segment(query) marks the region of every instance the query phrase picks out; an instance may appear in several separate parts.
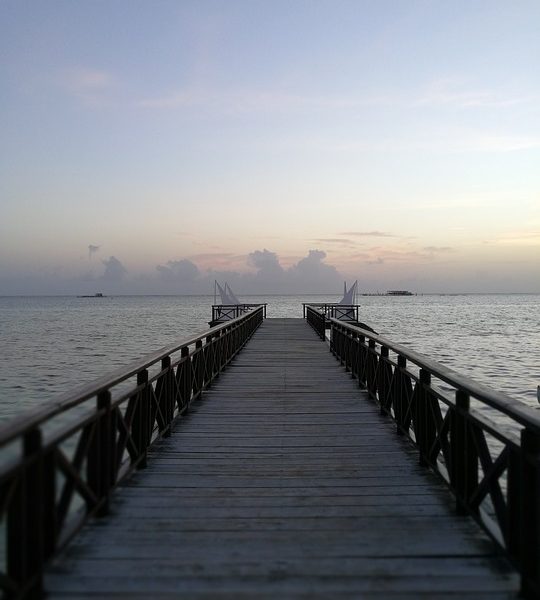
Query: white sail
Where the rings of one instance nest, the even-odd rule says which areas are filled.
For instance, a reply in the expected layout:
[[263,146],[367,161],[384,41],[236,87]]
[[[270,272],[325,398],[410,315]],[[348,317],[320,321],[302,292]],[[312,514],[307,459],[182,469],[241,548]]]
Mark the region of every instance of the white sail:
[[222,288],[220,284],[216,281],[217,288],[219,292],[221,299],[221,304],[226,305],[230,305],[235,304],[238,302],[234,302],[230,297],[226,290],[227,286],[227,284],[225,284],[225,289]]
[[241,304],[237,297],[235,296],[227,282],[225,285],[225,289],[231,301],[231,304],[235,304],[237,305]]
[[344,288],[344,297],[340,300],[339,304],[344,305],[355,305],[357,286],[357,281],[352,285],[347,292],[346,286],[346,282]]

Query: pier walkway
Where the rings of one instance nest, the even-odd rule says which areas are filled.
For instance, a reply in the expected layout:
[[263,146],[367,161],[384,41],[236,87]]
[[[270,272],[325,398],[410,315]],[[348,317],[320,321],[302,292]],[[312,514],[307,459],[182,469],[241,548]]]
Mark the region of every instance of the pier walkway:
[[176,425],[173,433],[150,448],[149,468],[138,471],[114,494],[108,515],[91,521],[46,570],[44,585],[48,599],[115,598],[396,598],[516,598],[520,578],[472,518],[456,515],[454,500],[446,486],[429,470],[418,465],[418,450],[406,439],[395,434],[395,423],[385,417],[332,355],[303,319],[266,319],[230,365]]

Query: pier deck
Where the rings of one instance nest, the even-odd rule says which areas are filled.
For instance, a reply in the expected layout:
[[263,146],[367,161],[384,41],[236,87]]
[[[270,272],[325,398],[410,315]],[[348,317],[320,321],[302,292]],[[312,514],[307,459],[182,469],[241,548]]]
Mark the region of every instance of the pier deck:
[[515,598],[519,587],[519,577],[472,519],[456,515],[450,492],[430,471],[418,465],[418,453],[409,442],[395,434],[395,424],[383,416],[302,319],[266,319],[248,344],[177,426],[171,437],[163,439],[151,453],[151,461],[114,496],[109,516],[90,522],[48,569],[44,585],[49,598],[358,598]]

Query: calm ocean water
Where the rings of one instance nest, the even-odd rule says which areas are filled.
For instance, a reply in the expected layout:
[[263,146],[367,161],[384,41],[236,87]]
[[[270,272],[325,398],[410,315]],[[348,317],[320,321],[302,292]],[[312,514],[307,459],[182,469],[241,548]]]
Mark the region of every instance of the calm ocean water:
[[[211,316],[212,296],[121,296],[101,298],[51,297],[0,297],[0,419],[5,419],[25,409],[51,399],[74,386],[88,381],[164,345],[206,330]],[[536,389],[540,382],[540,295],[462,295],[452,296],[424,295],[408,297],[360,297],[361,318],[382,334],[432,357],[464,374],[533,406],[537,406]],[[338,301],[338,296],[290,296],[242,297],[243,302],[268,302],[268,317],[302,317],[302,302]]]

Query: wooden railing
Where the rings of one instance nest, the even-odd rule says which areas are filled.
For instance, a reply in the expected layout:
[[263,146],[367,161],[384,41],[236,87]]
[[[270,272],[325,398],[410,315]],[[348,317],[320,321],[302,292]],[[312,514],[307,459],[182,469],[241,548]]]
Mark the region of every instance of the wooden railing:
[[[421,464],[431,467],[448,485],[455,494],[457,512],[471,514],[511,559],[521,573],[522,594],[527,598],[540,598],[540,412],[501,393],[489,389],[422,355],[366,330],[331,319],[330,349],[386,415],[390,415],[396,422],[397,432],[408,436],[418,449]],[[319,334],[317,318],[311,315],[312,324]]]
[[323,341],[325,339],[326,333],[326,318],[325,313],[318,310],[310,305],[303,304],[303,311],[304,317],[311,326]]
[[307,319],[308,308],[315,310],[324,315],[327,319],[334,318],[345,321],[356,322],[359,320],[359,309],[360,305],[352,304],[347,305],[336,303],[303,303],[303,317]]
[[0,589],[7,598],[39,598],[42,594],[43,569],[46,561],[65,545],[90,517],[107,515],[111,492],[131,473],[146,466],[148,449],[158,438],[169,435],[177,417],[187,412],[191,403],[198,398],[244,345],[263,320],[265,310],[261,307],[240,317],[209,330],[203,334],[166,347],[108,375],[20,416],[0,428],[0,525],[2,534],[0,576]]
[[217,305],[212,305],[212,322],[217,321],[226,321],[241,316],[247,312],[262,307],[264,312],[264,318],[266,318],[266,310],[267,304],[265,303],[254,304],[246,303],[241,304],[225,305],[221,304]]

